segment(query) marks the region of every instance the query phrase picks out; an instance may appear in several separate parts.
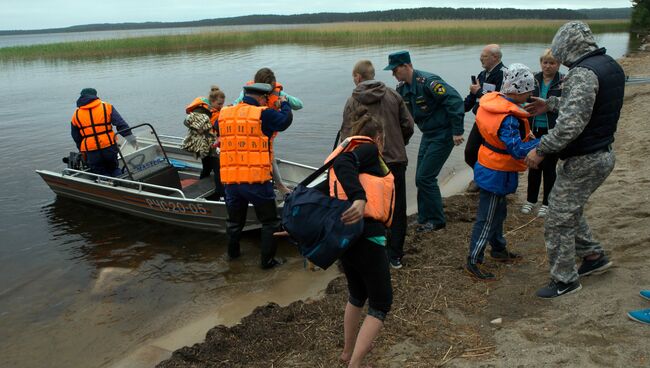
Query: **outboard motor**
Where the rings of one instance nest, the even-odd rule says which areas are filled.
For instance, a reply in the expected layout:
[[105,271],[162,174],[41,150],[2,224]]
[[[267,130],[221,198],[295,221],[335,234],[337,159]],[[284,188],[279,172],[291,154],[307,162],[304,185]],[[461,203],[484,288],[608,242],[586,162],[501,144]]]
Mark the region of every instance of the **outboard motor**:
[[65,164],[66,163],[68,168],[76,170],[83,170],[88,167],[87,166],[83,156],[80,152],[70,152],[70,153],[68,157],[63,157],[62,160]]

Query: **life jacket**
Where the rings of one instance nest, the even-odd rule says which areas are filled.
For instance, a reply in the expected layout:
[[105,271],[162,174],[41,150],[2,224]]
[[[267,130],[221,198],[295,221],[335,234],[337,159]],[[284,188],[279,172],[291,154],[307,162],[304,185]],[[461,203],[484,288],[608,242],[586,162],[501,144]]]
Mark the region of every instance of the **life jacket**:
[[[268,95],[267,102],[267,107],[277,110],[280,110],[280,106],[276,104],[279,99],[280,95],[280,93],[283,89],[283,85],[277,82],[276,81],[275,86],[275,87],[272,92]],[[251,80],[246,83],[246,85],[251,85],[255,83],[255,82]]]
[[522,141],[529,141],[530,127],[528,120],[530,114],[516,104],[506,99],[503,94],[496,92],[490,92],[481,97],[479,106],[476,116],[476,124],[485,142],[480,147],[478,154],[478,162],[483,166],[492,170],[512,172],[525,171],[527,167],[523,160],[516,159],[507,152],[507,146],[498,138],[498,131],[503,121],[507,116],[511,115],[517,118],[520,124],[520,133]]
[[72,117],[71,123],[78,128],[83,139],[80,146],[81,152],[93,151],[106,148],[115,144],[115,134],[111,123],[112,105],[97,99],[89,103],[76,109]]
[[[371,218],[380,222],[389,227],[392,222],[393,212],[395,201],[394,178],[380,153],[379,158],[380,164],[385,174],[381,177],[366,173],[359,173],[359,180],[366,194],[367,200],[364,212],[364,217]],[[343,153],[352,151],[361,144],[374,143],[372,139],[366,136],[352,136],[345,139],[327,158],[324,162],[328,162]],[[347,200],[348,198],[332,167],[328,172],[330,192],[330,196],[336,198],[343,200]]]
[[201,108],[202,112],[203,112],[210,117],[210,124],[214,127],[218,119],[219,115],[219,110],[214,109],[210,106],[209,101],[206,97],[197,97],[188,105],[187,105],[185,110],[187,114],[189,114],[198,108]]
[[244,103],[240,103],[233,106],[224,107],[220,112],[220,118],[218,125],[220,140],[220,173],[222,183],[227,184],[256,183],[264,183],[272,179],[272,164],[273,158],[272,143],[273,139],[265,135],[262,131],[261,113],[268,107],[251,105]]

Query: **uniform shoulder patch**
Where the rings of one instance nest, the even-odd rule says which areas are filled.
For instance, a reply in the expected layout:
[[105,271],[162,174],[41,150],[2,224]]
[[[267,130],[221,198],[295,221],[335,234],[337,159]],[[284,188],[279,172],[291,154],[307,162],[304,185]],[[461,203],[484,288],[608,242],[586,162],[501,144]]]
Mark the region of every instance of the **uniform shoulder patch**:
[[446,92],[446,90],[443,84],[433,81],[430,85],[431,89],[435,94],[440,95],[444,95]]

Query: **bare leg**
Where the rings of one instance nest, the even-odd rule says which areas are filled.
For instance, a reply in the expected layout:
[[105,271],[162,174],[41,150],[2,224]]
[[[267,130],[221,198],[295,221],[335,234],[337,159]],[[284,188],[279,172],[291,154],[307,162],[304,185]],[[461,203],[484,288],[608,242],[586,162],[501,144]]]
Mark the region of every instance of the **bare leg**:
[[344,315],[344,348],[339,359],[343,362],[348,363],[351,359],[357,337],[357,332],[361,314],[361,308],[355,306],[347,302]]
[[383,325],[383,321],[373,316],[367,315],[358,334],[352,356],[349,363],[348,368],[359,368],[366,354],[370,351],[373,342],[379,333]]

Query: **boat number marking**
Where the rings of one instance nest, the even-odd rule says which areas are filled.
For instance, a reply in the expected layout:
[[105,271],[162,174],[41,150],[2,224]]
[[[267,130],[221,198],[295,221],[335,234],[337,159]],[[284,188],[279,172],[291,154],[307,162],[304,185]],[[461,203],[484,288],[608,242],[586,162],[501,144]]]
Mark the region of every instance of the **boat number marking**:
[[167,212],[179,213],[183,214],[187,213],[196,214],[207,214],[207,210],[203,206],[203,204],[198,204],[190,203],[186,204],[182,202],[169,201],[152,199],[146,199],[146,202],[149,207],[154,208],[160,209]]

